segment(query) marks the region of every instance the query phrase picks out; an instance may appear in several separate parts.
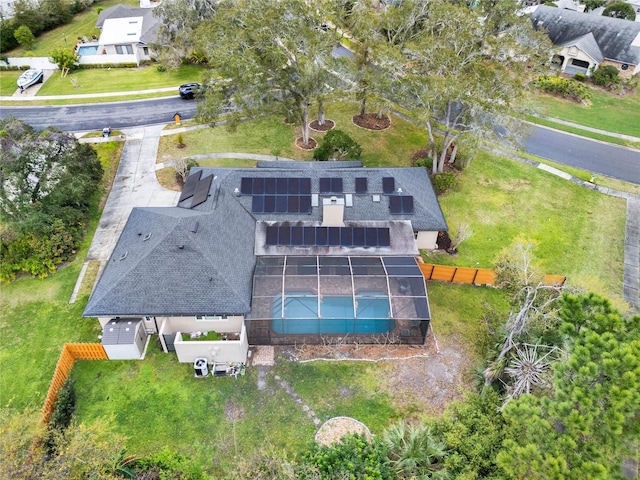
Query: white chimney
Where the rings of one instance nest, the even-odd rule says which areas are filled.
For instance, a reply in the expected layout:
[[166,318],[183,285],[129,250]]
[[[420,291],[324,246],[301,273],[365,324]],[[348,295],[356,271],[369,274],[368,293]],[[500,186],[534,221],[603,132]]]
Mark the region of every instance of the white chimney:
[[329,198],[323,198],[323,211],[322,226],[344,227],[344,198],[339,198],[336,196],[332,196]]

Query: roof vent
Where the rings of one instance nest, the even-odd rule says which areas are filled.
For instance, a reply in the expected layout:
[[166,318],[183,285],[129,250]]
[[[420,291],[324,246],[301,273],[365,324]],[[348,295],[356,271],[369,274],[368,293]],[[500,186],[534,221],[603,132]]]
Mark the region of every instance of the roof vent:
[[237,196],[240,196],[241,194],[240,189],[236,187],[234,190],[234,194]]
[[185,246],[183,245],[178,245],[178,249],[183,250]]
[[402,188],[399,187],[397,190],[397,193],[402,193],[403,192]]
[[374,202],[378,202],[378,204],[381,200],[381,198],[379,194],[375,194],[373,195],[372,196],[372,201]]
[[331,203],[337,203],[337,197],[335,196],[331,196],[330,199]]
[[197,232],[199,227],[199,223],[198,221],[193,221],[190,227],[190,231],[193,233],[195,233]]
[[152,235],[152,233],[150,232],[148,233],[144,236],[143,241],[146,241],[150,239]]

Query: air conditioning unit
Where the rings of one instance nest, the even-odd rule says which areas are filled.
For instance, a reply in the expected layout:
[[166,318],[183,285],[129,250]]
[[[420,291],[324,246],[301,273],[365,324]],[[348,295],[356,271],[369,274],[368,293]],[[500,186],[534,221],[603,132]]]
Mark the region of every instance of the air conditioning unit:
[[194,376],[197,378],[206,377],[208,374],[208,368],[207,359],[205,358],[196,358],[194,362]]

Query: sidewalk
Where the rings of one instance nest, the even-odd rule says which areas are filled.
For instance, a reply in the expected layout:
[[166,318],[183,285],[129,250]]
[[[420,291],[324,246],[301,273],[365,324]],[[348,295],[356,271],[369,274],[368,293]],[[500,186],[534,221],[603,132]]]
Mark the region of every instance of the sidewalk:
[[[530,113],[531,116],[547,120],[555,123],[572,127],[578,129],[604,135],[629,141],[634,142],[640,143],[640,137],[637,137],[608,131],[582,125],[548,116],[534,113]],[[526,122],[529,123],[536,123],[532,122]]]

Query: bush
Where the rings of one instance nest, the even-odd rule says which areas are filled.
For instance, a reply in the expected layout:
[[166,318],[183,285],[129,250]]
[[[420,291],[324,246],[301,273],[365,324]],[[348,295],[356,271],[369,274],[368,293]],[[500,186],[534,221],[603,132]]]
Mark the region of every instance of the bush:
[[456,185],[457,179],[454,173],[450,172],[443,172],[432,176],[432,182],[437,194],[442,194]]
[[534,85],[545,92],[558,94],[564,97],[569,97],[576,101],[581,102],[590,98],[591,98],[591,93],[586,85],[583,84],[572,79],[566,79],[561,77],[544,75],[544,76],[539,77],[534,81]]
[[612,65],[607,65],[599,67],[593,74],[592,79],[593,83],[599,86],[610,87],[611,85],[618,84],[620,81],[619,73],[616,67]]
[[621,2],[616,2],[609,5],[603,11],[602,15],[605,16],[633,21],[636,19],[636,14],[632,5],[623,1],[619,1]]
[[314,151],[313,160],[326,161],[332,158],[340,159],[357,160],[361,158],[362,152],[362,147],[346,133],[340,130],[330,130],[324,137],[319,148]]
[[58,397],[49,423],[50,428],[62,431],[66,429],[70,424],[76,407],[75,381],[72,379],[67,379],[64,384],[60,389],[58,393]]
[[581,73],[577,73],[574,75],[574,79],[577,81],[581,82],[585,82],[587,77],[586,76],[585,74]]
[[425,167],[431,169],[433,165],[433,159],[429,157],[429,153],[426,148],[422,148],[413,153],[411,157],[411,165],[415,167]]

